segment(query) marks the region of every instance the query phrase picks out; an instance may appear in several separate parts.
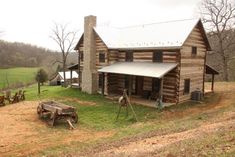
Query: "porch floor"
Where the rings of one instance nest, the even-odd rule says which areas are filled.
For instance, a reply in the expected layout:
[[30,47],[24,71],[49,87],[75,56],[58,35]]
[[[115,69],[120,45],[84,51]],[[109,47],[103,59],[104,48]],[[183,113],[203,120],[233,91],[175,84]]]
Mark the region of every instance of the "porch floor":
[[[156,102],[155,100],[151,100],[140,97],[141,96],[132,95],[130,99],[131,103],[132,104],[141,105],[149,107],[157,108]],[[118,101],[118,99],[122,96],[120,95],[109,95],[105,97],[111,100]],[[163,103],[164,107],[170,106],[174,104],[172,103]]]

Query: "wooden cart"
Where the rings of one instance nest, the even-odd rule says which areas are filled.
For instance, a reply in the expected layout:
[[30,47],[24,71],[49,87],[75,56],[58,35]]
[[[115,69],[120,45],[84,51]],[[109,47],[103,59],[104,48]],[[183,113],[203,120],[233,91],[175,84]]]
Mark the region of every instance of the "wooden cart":
[[49,117],[49,124],[52,126],[54,126],[56,120],[63,119],[64,119],[69,123],[70,127],[74,128],[71,122],[77,123],[78,121],[78,116],[75,108],[68,105],[67,105],[53,101],[47,101],[45,102],[40,102],[37,108],[37,112],[40,118],[47,117]]

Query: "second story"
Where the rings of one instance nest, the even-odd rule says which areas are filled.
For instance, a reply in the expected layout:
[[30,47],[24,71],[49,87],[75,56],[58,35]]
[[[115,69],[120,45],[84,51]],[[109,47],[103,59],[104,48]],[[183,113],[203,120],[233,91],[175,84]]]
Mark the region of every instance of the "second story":
[[[206,51],[210,51],[211,49],[207,38],[201,20],[195,19],[174,21],[158,23],[149,24],[138,26],[134,26],[122,28],[118,28],[102,27],[96,26],[96,16],[85,16],[84,32],[80,38],[78,43],[75,48],[78,52],[80,57],[80,66],[83,67],[85,56],[84,47],[86,46],[91,49],[93,49],[93,54],[85,55],[88,57],[92,57],[88,60],[93,60],[93,65],[97,69],[119,62],[149,62],[172,63],[176,63],[180,65],[190,64],[199,61],[198,59],[202,59],[203,65],[205,61]],[[182,63],[182,58],[190,59],[190,63]]]

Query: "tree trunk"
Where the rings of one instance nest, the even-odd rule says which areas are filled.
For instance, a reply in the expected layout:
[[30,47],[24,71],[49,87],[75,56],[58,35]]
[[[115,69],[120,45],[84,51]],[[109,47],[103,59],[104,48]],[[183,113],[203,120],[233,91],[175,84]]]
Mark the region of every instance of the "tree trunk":
[[224,55],[223,59],[224,67],[223,66],[224,72],[224,76],[223,77],[225,82],[226,80],[228,82],[229,81],[228,70],[228,61],[226,57]]
[[228,74],[228,61],[226,57],[226,53],[223,47],[223,43],[224,45],[222,38],[222,36],[219,32],[218,36],[219,40],[219,46],[220,52],[222,56],[223,62],[223,80],[225,81],[229,81]]
[[38,80],[38,95],[40,95],[40,82]]
[[66,74],[65,73],[66,69],[65,65],[66,67],[65,61],[63,61],[63,70],[64,82],[63,87],[67,87]]

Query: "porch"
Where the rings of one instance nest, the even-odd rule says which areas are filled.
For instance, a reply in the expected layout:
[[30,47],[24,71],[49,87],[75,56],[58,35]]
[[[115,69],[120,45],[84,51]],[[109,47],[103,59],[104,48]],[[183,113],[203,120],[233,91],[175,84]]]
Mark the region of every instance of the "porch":
[[115,97],[116,94],[116,99],[120,97],[124,89],[127,89],[130,98],[132,103],[140,104],[152,107],[156,106],[157,102],[162,102],[168,105],[177,102],[177,98],[176,93],[177,88],[176,77],[177,73],[175,71],[177,64],[173,63],[157,63],[135,62],[123,62],[121,63],[116,63],[112,65],[104,67],[98,71],[100,72],[99,79],[99,85],[101,90],[101,94],[105,94],[109,97]]
[[214,81],[215,75],[219,75],[219,72],[207,64],[206,65],[206,75],[211,75],[211,88],[205,88],[205,80],[204,83],[204,93],[211,93],[212,92],[213,94],[214,90]]

